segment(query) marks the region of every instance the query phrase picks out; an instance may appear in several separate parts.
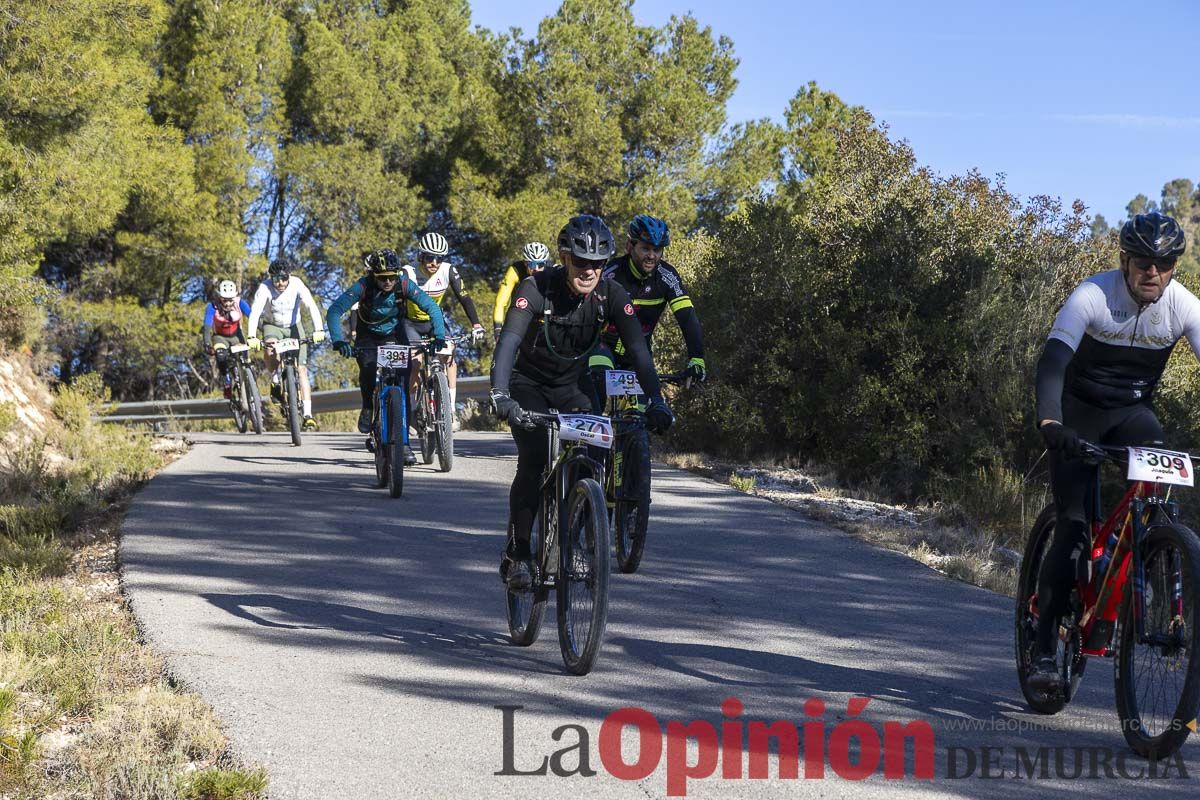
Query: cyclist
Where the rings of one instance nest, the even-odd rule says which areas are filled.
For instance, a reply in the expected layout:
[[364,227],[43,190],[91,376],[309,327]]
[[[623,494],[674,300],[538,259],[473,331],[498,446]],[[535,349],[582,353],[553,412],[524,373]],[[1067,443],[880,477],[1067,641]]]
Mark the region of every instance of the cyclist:
[[501,564],[501,575],[513,591],[527,589],[532,583],[530,536],[540,499],[540,477],[547,464],[546,440],[524,416],[524,411],[587,411],[592,402],[578,385],[586,370],[586,360],[606,324],[613,322],[650,400],[647,412],[648,428],[662,433],[675,421],[665,401],[628,295],[620,285],[600,274],[615,245],[608,226],[598,216],[582,215],[570,219],[562,237],[564,266],[543,270],[521,281],[500,335],[493,361],[491,398],[496,416],[509,421],[518,453],[516,475],[510,488],[508,542]]
[[1185,250],[1185,234],[1173,218],[1153,211],[1128,220],[1120,229],[1120,268],[1086,278],[1073,292],[1058,313],[1038,363],[1036,377],[1036,414],[1040,432],[1050,452],[1051,480],[1057,515],[1053,539],[1044,557],[1038,581],[1039,616],[1035,660],[1027,685],[1034,691],[1050,694],[1062,690],[1062,678],[1055,661],[1058,621],[1065,613],[1081,558],[1091,547],[1084,508],[1095,470],[1080,458],[1080,440],[1113,445],[1142,445],[1162,442],[1163,432],[1150,401],[1176,341],[1186,336],[1194,352],[1200,353],[1200,300],[1171,277],[1178,258]]
[[[664,221],[642,213],[630,221],[625,255],[610,262],[605,268],[604,276],[620,284],[630,294],[648,348],[650,348],[653,332],[665,308],[670,308],[681,328],[689,356],[688,364],[684,373],[689,382],[706,380],[700,321],[677,270],[662,258],[663,250],[670,242],[669,228]],[[620,342],[615,327],[610,323],[589,363],[596,392],[595,406],[598,410],[604,401],[605,371],[617,367],[628,369],[630,362]]]
[[[249,316],[248,345],[257,350],[262,344],[257,335],[260,318],[263,323],[263,339],[269,346],[263,360],[272,380],[271,397],[282,403],[279,372],[280,362],[270,345],[283,338],[305,338],[306,332],[301,320],[301,304],[307,308],[313,329],[313,343],[325,340],[321,311],[308,288],[300,278],[291,276],[296,264],[290,257],[282,256],[271,261],[268,270],[268,279],[260,283],[254,295]],[[297,363],[302,405],[303,426],[305,430],[316,430],[317,425],[311,414],[311,390],[306,366],[308,351],[307,344],[301,344]]]
[[[405,307],[411,303],[422,309],[428,317],[437,349],[444,345],[445,329],[441,311],[436,302],[406,276],[402,275],[399,257],[390,248],[365,254],[362,260],[368,274],[359,279],[332,303],[327,314],[327,322],[334,349],[345,358],[355,357],[354,348],[343,336],[341,319],[344,314],[356,309],[352,319],[357,318],[355,343],[359,349],[357,356],[362,406],[358,422],[358,430],[365,434],[371,431],[373,400],[376,384],[376,346],[383,344],[407,343],[403,325]],[[415,454],[406,446],[405,455],[406,464],[416,464]]]
[[237,285],[231,280],[225,279],[218,282],[216,289],[216,299],[206,305],[202,333],[204,346],[209,355],[215,356],[219,373],[222,377],[223,394],[227,399],[231,397],[232,391],[229,360],[229,349],[232,345],[246,342],[241,327],[242,320],[250,315],[251,309],[249,304],[239,296]]
[[[448,289],[463,308],[472,326],[471,333],[473,343],[477,344],[483,340],[485,334],[472,300],[464,291],[463,282],[456,269],[449,262],[444,260],[448,253],[448,243],[445,237],[435,232],[427,232],[418,241],[418,261],[424,273],[420,277],[416,269],[406,264],[404,269],[410,279],[415,283],[440,306]],[[407,316],[404,326],[410,342],[417,342],[431,331],[430,315],[409,299]],[[446,368],[452,408],[456,407],[456,384],[457,368],[452,344],[438,349],[438,354]],[[419,369],[413,369],[410,383],[414,388],[419,377]],[[420,355],[415,364],[420,365]],[[455,416],[455,428],[459,425]]]
[[512,293],[522,279],[542,270],[548,265],[550,258],[549,250],[545,244],[534,241],[526,244],[522,250],[522,260],[512,262],[508,267],[501,282],[495,301],[493,317],[493,335],[498,338],[512,298]]

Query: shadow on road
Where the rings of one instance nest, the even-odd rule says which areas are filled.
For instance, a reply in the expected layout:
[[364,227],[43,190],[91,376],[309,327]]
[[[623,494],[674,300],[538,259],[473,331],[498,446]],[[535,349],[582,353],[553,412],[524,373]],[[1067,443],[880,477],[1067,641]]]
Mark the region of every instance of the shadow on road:
[[[405,495],[395,501],[373,487],[370,454],[355,448],[358,435],[320,434],[303,448],[264,447],[251,453],[226,441],[205,449],[216,461],[186,461],[156,478],[140,496],[127,523],[126,569],[140,587],[163,594],[203,598],[214,611],[203,623],[236,641],[294,648],[309,654],[367,652],[404,655],[357,673],[360,685],[401,695],[468,703],[483,709],[517,702],[529,712],[595,721],[621,706],[643,706],[661,720],[721,719],[719,705],[729,695],[743,700],[746,719],[804,719],[804,702],[814,696],[827,701],[830,725],[844,715],[850,695],[873,698],[863,717],[869,721],[925,719],[936,725],[941,743],[968,747],[1029,745],[1029,734],[953,730],[956,720],[1027,719],[1012,667],[1010,600],[947,579],[897,554],[871,547],[781,507],[672,470],[657,470],[647,555],[639,574],[612,576],[608,635],[596,672],[582,679],[562,673],[551,602],[540,641],[528,649],[509,645],[498,571],[513,463],[507,436],[463,436],[453,473],[423,466],[406,472]],[[1112,729],[1037,734],[1037,742],[1121,748],[1107,665],[1093,667],[1076,702],[1059,718],[1108,721]],[[966,796],[1040,797],[1039,783],[971,781],[960,790]],[[1182,786],[1156,786],[1170,795]]]

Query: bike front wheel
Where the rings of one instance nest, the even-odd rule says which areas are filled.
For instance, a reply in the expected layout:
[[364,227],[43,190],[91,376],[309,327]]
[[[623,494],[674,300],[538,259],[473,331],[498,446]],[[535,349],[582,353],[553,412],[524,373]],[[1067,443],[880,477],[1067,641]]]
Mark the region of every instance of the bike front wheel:
[[396,498],[401,496],[403,488],[404,451],[402,426],[404,422],[402,390],[397,388],[387,393],[387,432],[386,443],[379,450],[387,450],[387,484],[390,497]]
[[223,375],[222,380],[229,380],[231,384],[231,395],[229,403],[237,431],[243,434],[247,431],[249,419],[248,410],[245,401],[244,392],[241,386],[235,381],[236,375],[231,375],[227,370]]
[[242,364],[239,371],[243,389],[243,397],[248,406],[250,420],[255,434],[263,434],[263,411],[261,394],[253,372],[248,365]]
[[606,624],[607,611],[610,545],[604,495],[599,484],[591,478],[583,478],[574,483],[567,497],[567,510],[561,535],[559,575],[557,581],[557,617],[562,658],[568,671],[577,675],[587,674],[593,667],[599,652]]
[[422,455],[422,460],[425,465],[433,464],[435,456],[435,435],[433,422],[432,401],[428,392],[426,382],[422,381],[418,383],[414,402],[414,427],[418,434]]
[[453,428],[454,410],[451,402],[447,376],[443,371],[435,374],[434,389],[434,422],[433,427],[436,434],[436,445],[440,470],[444,472],[449,472],[453,465]]
[[289,364],[285,368],[284,390],[286,395],[285,400],[285,407],[288,417],[291,439],[293,446],[301,446],[301,428],[302,422],[300,414],[300,403],[296,370],[295,365]]
[[620,464],[613,467],[618,473],[614,491],[613,526],[618,566],[623,573],[632,573],[637,570],[643,556],[647,531],[650,501],[650,463],[648,435],[643,429],[634,431],[620,454]]
[[1114,673],[1116,704],[1126,741],[1137,754],[1154,760],[1173,756],[1190,734],[1189,724],[1195,724],[1200,696],[1200,662],[1195,649],[1197,624],[1200,620],[1200,542],[1191,530],[1176,523],[1161,523],[1149,527],[1141,545],[1145,637],[1139,640],[1132,582],[1122,603],[1119,646]]

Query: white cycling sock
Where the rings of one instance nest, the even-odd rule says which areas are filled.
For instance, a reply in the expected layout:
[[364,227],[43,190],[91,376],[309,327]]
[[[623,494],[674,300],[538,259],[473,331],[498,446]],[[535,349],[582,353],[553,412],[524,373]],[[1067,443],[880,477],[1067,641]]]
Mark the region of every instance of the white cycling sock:
[[311,416],[311,398],[306,398],[303,403],[303,416],[307,417]]
[[450,392],[451,402],[452,408],[456,407],[456,387],[450,387],[449,392]]

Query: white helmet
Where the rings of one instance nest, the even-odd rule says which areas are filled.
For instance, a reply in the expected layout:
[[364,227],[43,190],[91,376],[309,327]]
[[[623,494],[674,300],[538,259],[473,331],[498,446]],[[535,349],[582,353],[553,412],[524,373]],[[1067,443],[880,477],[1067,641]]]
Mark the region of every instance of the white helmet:
[[223,299],[235,299],[238,295],[238,290],[236,284],[230,280],[222,280],[217,287],[217,296]]
[[421,237],[419,241],[419,249],[422,253],[426,253],[438,256],[445,256],[448,252],[448,243],[445,237],[438,233],[434,232],[428,232]]
[[549,260],[550,254],[546,245],[540,242],[535,241],[527,243],[523,248],[522,254],[525,261],[530,262],[543,262]]

